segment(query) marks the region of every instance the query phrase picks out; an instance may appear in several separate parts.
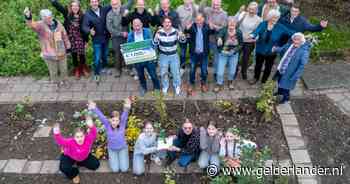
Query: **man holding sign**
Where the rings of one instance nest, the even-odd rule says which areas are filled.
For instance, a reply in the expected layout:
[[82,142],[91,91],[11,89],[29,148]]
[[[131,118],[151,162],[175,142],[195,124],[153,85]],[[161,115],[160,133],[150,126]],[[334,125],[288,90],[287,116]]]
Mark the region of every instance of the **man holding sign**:
[[[135,66],[139,79],[141,87],[140,88],[140,96],[144,96],[147,91],[147,82],[146,82],[144,70],[146,68],[152,80],[154,89],[159,91],[160,87],[160,84],[158,78],[156,74],[156,63],[152,60],[147,60],[149,61],[142,62],[138,62]],[[152,33],[150,29],[148,28],[143,28],[143,25],[140,19],[137,18],[133,20],[132,25],[133,27],[133,31],[128,34],[128,43],[136,42],[140,42],[152,39]],[[126,61],[127,63],[127,58],[132,57],[136,58],[138,54],[145,54],[146,50],[142,50],[145,52],[142,52],[142,53],[138,51],[130,52],[129,53],[125,52],[126,48],[123,52],[123,45],[122,47],[122,51],[124,55]],[[149,51],[151,49],[155,53],[154,49],[150,47]]]

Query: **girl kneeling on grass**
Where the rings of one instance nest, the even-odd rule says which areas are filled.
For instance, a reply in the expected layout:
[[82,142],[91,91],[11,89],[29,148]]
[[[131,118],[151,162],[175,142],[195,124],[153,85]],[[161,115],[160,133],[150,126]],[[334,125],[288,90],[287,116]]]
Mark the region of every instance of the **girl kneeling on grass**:
[[86,118],[86,124],[89,129],[86,135],[83,130],[79,128],[75,130],[73,138],[63,138],[60,132],[59,124],[57,124],[53,127],[54,138],[57,144],[62,148],[63,152],[60,158],[60,163],[59,168],[62,173],[64,173],[67,178],[72,179],[74,184],[80,183],[79,170],[77,167],[74,167],[75,163],[78,166],[83,166],[91,170],[97,170],[100,164],[98,159],[91,154],[91,149],[97,135],[97,130],[90,116]]
[[124,100],[124,109],[122,115],[120,116],[118,111],[112,111],[112,116],[109,120],[97,107],[95,102],[90,101],[88,105],[88,109],[96,114],[104,126],[106,130],[108,149],[109,163],[110,167],[113,172],[125,172],[129,169],[129,165],[128,146],[125,137],[125,131],[127,124],[128,118],[128,114],[131,107],[131,100],[128,98]]
[[153,125],[149,121],[145,121],[144,126],[143,133],[140,134],[135,144],[134,150],[133,161],[133,173],[137,175],[142,175],[145,171],[145,169],[144,156],[147,155],[151,154],[151,160],[155,160],[154,161],[157,165],[161,165],[161,162],[158,151],[160,151],[157,147],[157,135],[154,131]]

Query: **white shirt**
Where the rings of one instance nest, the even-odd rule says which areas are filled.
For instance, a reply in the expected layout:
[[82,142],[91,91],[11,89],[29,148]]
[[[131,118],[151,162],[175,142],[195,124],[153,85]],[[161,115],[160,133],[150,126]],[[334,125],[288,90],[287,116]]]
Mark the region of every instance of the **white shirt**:
[[143,33],[142,32],[136,33],[138,32],[134,32],[134,41],[136,42],[143,41],[144,40],[143,35]]
[[99,18],[100,16],[100,8],[99,8],[95,11],[94,9],[93,11]]

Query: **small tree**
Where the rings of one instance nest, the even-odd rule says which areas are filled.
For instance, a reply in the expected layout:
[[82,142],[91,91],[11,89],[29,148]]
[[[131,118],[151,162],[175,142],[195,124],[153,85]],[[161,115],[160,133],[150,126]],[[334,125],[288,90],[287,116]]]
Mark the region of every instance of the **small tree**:
[[264,122],[271,122],[273,118],[274,112],[274,107],[276,99],[276,98],[273,94],[275,86],[275,82],[273,80],[269,80],[264,84],[262,89],[260,92],[260,96],[256,104],[257,110],[263,113],[263,115],[262,117]]

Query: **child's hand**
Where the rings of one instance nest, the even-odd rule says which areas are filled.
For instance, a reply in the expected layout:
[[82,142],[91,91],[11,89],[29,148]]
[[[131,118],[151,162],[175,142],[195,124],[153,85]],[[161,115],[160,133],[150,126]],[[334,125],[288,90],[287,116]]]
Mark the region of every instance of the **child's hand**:
[[124,102],[124,107],[127,108],[131,108],[131,103],[132,103],[130,98],[129,97],[125,99]]
[[89,101],[88,104],[88,109],[91,110],[95,109],[96,107],[96,103],[93,101]]
[[89,128],[93,127],[94,123],[93,125],[93,121],[91,117],[89,116],[87,117],[86,118],[86,124]]
[[55,123],[53,127],[53,133],[55,134],[59,134],[60,132],[60,128],[58,123]]

